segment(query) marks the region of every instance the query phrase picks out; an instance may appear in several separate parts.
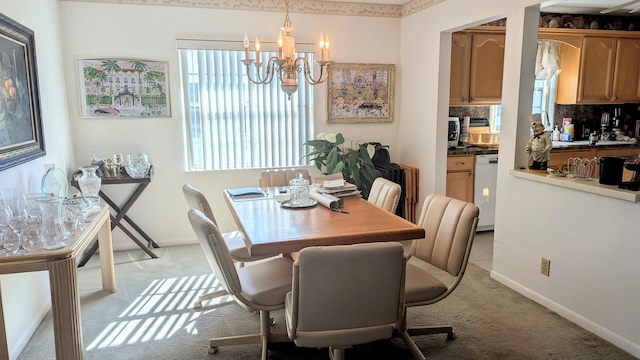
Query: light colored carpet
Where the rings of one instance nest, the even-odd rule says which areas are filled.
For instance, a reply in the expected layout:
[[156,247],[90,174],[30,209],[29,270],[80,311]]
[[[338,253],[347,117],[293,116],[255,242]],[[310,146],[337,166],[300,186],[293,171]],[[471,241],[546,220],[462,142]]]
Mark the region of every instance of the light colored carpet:
[[[159,259],[150,259],[142,251],[116,252],[117,293],[102,292],[98,257],[94,257],[79,271],[83,330],[86,359],[202,359],[239,360],[260,358],[260,345],[222,346],[216,355],[207,354],[209,337],[254,333],[259,330],[259,317],[239,307],[227,297],[221,299],[223,304],[207,303],[200,312],[191,308],[196,297],[216,284],[199,245],[157,248]],[[453,324],[458,336],[454,341],[446,341],[446,335],[419,336],[416,342],[428,359],[634,359],[629,354],[498,283],[490,278],[488,272],[470,263],[463,281],[451,296],[437,304],[410,310],[410,324]],[[412,359],[411,354],[400,339],[390,339],[347,349],[347,359]],[[55,358],[51,316],[47,315],[19,359],[24,360],[51,359]],[[300,349],[291,344],[272,344],[269,349],[269,359],[328,359],[327,349]],[[271,313],[277,322],[273,331],[284,331],[283,310]]]

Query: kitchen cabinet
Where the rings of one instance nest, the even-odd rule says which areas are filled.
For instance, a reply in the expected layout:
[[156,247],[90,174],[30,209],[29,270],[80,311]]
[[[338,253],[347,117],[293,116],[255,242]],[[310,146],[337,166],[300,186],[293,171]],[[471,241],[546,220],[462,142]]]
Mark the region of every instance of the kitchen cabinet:
[[447,156],[447,163],[446,195],[449,197],[458,199],[472,203],[474,202],[474,155],[460,155],[458,156]]
[[640,102],[640,62],[636,59],[640,58],[640,36],[634,33],[620,31],[549,29],[541,29],[539,33],[539,40],[554,40],[561,42],[559,66],[562,70],[558,77],[557,104],[594,104]]
[[480,28],[452,34],[451,74],[450,79],[450,105],[488,105],[501,103],[504,60],[505,28],[495,29],[484,29]]

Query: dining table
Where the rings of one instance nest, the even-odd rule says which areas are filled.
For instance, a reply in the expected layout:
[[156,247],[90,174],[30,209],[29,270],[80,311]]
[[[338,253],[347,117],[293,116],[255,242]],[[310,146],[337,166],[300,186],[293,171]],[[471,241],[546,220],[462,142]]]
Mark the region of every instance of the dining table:
[[319,204],[307,207],[295,208],[283,206],[283,202],[278,200],[278,193],[287,191],[286,187],[261,188],[265,195],[244,198],[231,196],[227,190],[223,191],[224,197],[239,230],[243,235],[250,254],[254,256],[286,254],[296,252],[306,247],[315,246],[343,245],[363,243],[410,240],[424,238],[425,229],[393,213],[386,211],[363,198],[345,198],[339,213]]

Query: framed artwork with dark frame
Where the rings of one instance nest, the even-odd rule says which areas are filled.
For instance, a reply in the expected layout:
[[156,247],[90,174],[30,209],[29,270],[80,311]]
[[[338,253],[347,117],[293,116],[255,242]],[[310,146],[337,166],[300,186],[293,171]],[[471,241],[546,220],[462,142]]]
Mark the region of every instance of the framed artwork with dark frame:
[[28,28],[0,13],[0,171],[46,155],[42,128],[35,49],[34,32]]
[[391,64],[362,64],[334,63],[329,66],[328,73],[328,123],[358,123],[393,122],[394,98],[394,85],[395,65]]

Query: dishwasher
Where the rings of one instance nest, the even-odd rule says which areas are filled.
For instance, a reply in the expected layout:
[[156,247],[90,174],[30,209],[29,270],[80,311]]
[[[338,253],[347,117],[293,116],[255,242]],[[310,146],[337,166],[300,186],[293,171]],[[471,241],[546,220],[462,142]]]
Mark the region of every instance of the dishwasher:
[[484,155],[475,155],[474,199],[474,204],[479,207],[480,213],[477,227],[477,231],[486,231],[493,230],[495,217],[496,186],[497,180],[498,154],[488,154]]

